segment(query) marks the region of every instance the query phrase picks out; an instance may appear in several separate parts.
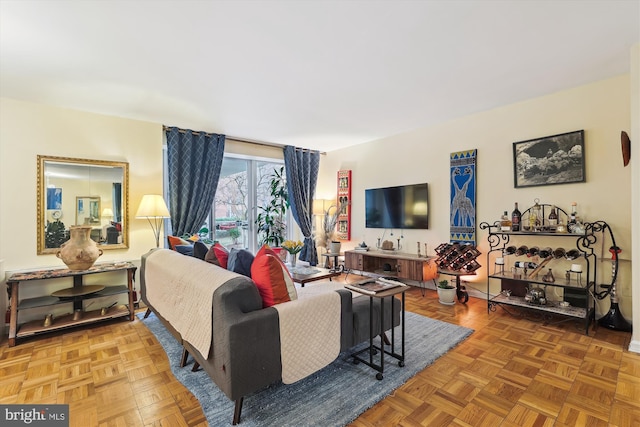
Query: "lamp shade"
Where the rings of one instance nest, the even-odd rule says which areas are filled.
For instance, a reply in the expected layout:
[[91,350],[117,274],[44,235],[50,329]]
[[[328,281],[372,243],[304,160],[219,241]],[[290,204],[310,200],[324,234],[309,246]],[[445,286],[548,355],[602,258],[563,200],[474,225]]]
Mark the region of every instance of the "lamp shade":
[[323,200],[321,199],[314,199],[313,202],[313,215],[323,215],[324,211],[323,206]]
[[165,202],[162,196],[153,194],[154,195],[144,195],[139,206],[138,210],[136,214],[136,218],[169,218],[170,214],[167,207]]
[[104,209],[103,210],[101,216],[106,218],[107,217],[113,217],[114,215],[114,214],[111,208],[106,208]]

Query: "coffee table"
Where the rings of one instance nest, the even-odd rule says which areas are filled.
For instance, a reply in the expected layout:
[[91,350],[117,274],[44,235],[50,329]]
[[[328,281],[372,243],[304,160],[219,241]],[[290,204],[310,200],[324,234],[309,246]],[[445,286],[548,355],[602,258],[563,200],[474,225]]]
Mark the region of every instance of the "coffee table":
[[327,277],[330,281],[333,277],[337,277],[342,273],[330,270],[325,268],[313,267],[315,269],[320,271],[310,274],[305,274],[291,273],[292,278],[295,283],[300,283],[302,288],[307,283],[327,279]]

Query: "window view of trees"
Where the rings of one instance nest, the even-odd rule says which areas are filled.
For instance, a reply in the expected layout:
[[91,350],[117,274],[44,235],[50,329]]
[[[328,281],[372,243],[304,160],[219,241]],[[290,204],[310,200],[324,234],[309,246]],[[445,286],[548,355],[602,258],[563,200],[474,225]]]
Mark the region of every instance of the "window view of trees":
[[[270,185],[271,178],[275,170],[279,172],[282,167],[281,163],[270,162],[248,159],[243,159],[225,156],[214,202],[212,207],[211,214],[204,227],[208,229],[210,238],[219,242],[229,248],[241,248],[255,251],[258,246],[259,233],[254,224],[255,217],[260,211],[260,206],[267,206],[271,198]],[[285,219],[285,234],[286,232],[286,217]]]

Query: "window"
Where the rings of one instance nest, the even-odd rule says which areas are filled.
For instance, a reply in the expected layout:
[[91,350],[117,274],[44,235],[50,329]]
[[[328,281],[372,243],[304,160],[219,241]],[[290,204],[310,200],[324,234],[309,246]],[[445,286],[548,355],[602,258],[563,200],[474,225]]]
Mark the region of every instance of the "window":
[[[225,155],[216,194],[209,218],[203,226],[210,230],[208,238],[218,241],[226,247],[247,249],[255,253],[259,246],[259,235],[255,225],[255,220],[261,206],[266,206],[269,200],[269,184],[272,173],[283,166],[282,162],[273,161],[229,155]],[[289,213],[285,219],[285,236],[289,235],[287,224],[291,224]]]

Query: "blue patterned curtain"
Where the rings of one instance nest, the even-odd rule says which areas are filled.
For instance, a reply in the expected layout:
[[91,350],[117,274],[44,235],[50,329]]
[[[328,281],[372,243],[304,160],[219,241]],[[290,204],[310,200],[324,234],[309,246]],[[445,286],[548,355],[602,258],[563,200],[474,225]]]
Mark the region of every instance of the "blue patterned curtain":
[[315,192],[318,174],[320,154],[318,151],[305,150],[290,146],[284,146],[284,157],[290,208],[295,221],[299,225],[304,237],[304,245],[298,259],[309,262],[312,266],[318,265],[318,256],[312,230],[312,202]]
[[112,198],[113,202],[112,205],[113,209],[112,209],[114,213],[113,222],[118,223],[122,221],[122,183],[113,183],[112,190]]
[[168,162],[169,209],[171,216],[172,234],[179,236],[196,233],[204,223],[211,209],[218,183],[224,154],[225,135],[209,134],[171,127],[166,129]]

